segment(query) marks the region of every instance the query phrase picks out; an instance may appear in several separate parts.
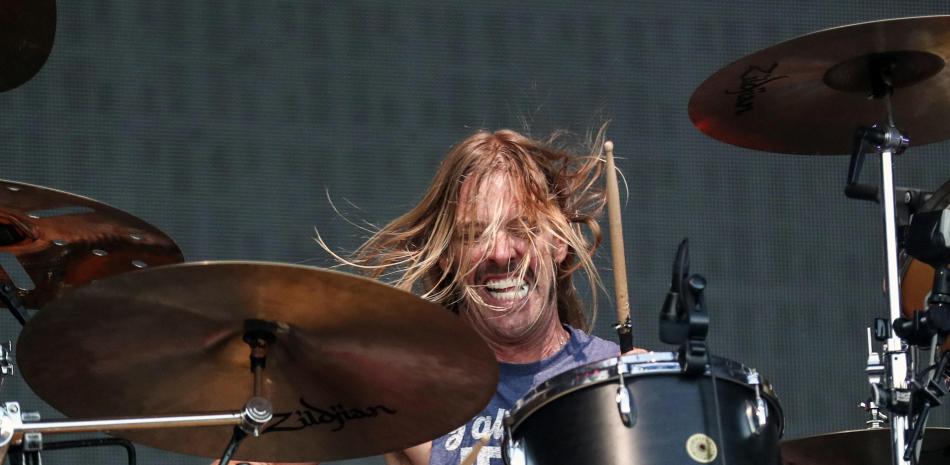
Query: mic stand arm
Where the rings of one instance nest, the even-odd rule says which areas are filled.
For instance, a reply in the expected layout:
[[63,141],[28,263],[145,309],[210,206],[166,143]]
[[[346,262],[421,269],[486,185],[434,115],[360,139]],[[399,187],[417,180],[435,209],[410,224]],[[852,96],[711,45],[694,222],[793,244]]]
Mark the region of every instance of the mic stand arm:
[[12,314],[22,326],[26,326],[26,312],[17,294],[14,286],[9,282],[2,282],[0,285],[0,301],[2,301]]

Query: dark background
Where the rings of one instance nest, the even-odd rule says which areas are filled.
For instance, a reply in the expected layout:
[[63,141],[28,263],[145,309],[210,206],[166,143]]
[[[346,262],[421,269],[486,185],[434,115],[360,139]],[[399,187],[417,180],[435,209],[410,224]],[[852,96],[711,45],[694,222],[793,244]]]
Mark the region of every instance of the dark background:
[[[60,0],[55,47],[48,63],[32,81],[0,96],[0,147],[4,178],[51,187],[95,198],[145,219],[174,237],[189,260],[252,259],[328,266],[331,262],[312,240],[315,226],[336,249],[353,249],[363,234],[334,212],[327,195],[351,219],[381,225],[418,201],[445,150],[476,129],[516,128],[541,136],[561,127],[583,134],[607,119],[630,191],[623,213],[636,344],[661,351],[655,318],[667,287],[672,257],[679,239],[690,237],[693,270],[708,277],[712,352],[754,366],[773,383],[785,410],[786,439],[864,427],[864,414],[856,405],[867,397],[865,327],[887,311],[881,288],[884,270],[882,229],[878,207],[842,196],[849,158],[794,156],[756,152],[723,144],[696,131],[687,117],[687,100],[704,79],[733,60],[784,40],[826,28],[872,20],[948,12],[944,1],[698,1],[561,3],[553,2],[321,2]],[[896,161],[896,184],[934,190],[947,179],[950,144],[914,147]],[[2,401],[16,400],[53,418],[57,415],[33,396],[19,377],[5,385]],[[123,463],[120,453],[47,453],[47,463]],[[140,463],[199,464],[206,460],[141,449]],[[612,338],[609,300],[602,297],[596,334]],[[2,314],[3,338],[14,339],[19,329],[11,317]],[[598,259],[608,289],[613,289],[606,249]],[[947,408],[940,408],[931,425],[948,426]],[[872,179],[878,164],[873,160],[866,165],[865,179]]]

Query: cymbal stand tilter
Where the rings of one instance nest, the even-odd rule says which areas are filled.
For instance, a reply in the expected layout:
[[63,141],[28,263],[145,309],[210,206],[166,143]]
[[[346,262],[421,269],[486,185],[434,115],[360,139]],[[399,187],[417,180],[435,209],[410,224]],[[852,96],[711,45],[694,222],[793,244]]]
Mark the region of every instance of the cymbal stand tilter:
[[[909,139],[898,130],[894,122],[891,96],[894,90],[891,81],[894,63],[886,54],[868,56],[868,75],[870,86],[870,97],[884,101],[888,124],[883,127],[876,125],[856,130],[854,148],[849,169],[848,183],[844,192],[850,197],[868,198],[873,191],[866,186],[856,183],[868,144],[881,156],[880,170],[881,174],[881,198],[885,236],[887,273],[886,288],[889,312],[889,321],[894,321],[901,317],[900,294],[900,283],[898,269],[898,246],[896,220],[896,207],[893,170],[893,156],[902,153],[909,144]],[[899,336],[889,331],[882,360],[885,367],[883,389],[874,389],[875,393],[879,392],[886,393],[886,399],[870,399],[873,403],[888,410],[891,429],[892,465],[910,465],[910,460],[903,459],[911,398],[907,382],[909,369],[908,364],[907,348]]]
[[[39,421],[38,414],[22,412],[18,402],[6,402],[0,405],[0,464],[5,459],[11,447],[19,447],[32,452],[38,452],[43,449],[43,435],[92,432],[109,432],[125,430],[150,430],[155,429],[224,426],[235,426],[235,431],[222,459],[222,465],[235,452],[240,441],[248,435],[259,436],[263,428],[272,418],[272,406],[268,400],[259,396],[262,389],[264,361],[267,344],[273,341],[273,330],[268,334],[268,329],[277,327],[274,323],[257,320],[246,320],[244,340],[251,346],[252,369],[255,374],[254,386],[255,395],[248,400],[241,411],[202,414],[166,415],[105,419],[71,419],[51,421]],[[29,458],[39,464],[38,454],[31,454]],[[77,442],[76,447],[95,445]]]

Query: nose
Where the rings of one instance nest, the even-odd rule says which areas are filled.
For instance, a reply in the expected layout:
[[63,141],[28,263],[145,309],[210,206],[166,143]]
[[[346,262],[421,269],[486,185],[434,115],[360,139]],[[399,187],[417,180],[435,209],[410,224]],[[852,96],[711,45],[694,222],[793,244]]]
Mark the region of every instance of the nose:
[[506,231],[499,231],[494,239],[488,254],[487,259],[497,265],[510,270],[510,264],[515,264],[520,260],[524,250],[524,240],[514,236]]

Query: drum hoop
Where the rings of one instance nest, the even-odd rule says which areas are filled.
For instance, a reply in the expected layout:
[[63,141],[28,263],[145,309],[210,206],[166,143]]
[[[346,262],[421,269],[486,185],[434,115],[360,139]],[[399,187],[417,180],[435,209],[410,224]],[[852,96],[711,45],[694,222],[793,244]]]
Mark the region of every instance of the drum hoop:
[[[674,352],[653,352],[644,354],[627,355],[607,359],[578,367],[561,373],[538,385],[517,401],[504,421],[510,430],[515,430],[526,419],[542,407],[562,397],[586,387],[613,381],[618,377],[618,365],[623,364],[625,370],[623,376],[637,377],[666,374],[679,374],[683,372],[678,360],[678,354]],[[718,380],[727,381],[751,388],[748,379],[753,370],[738,362],[720,357],[710,356],[711,360],[710,366]],[[784,429],[784,416],[780,403],[769,382],[760,376],[761,394],[779,417],[779,425],[780,431]],[[710,376],[710,370],[708,366],[703,376]]]

